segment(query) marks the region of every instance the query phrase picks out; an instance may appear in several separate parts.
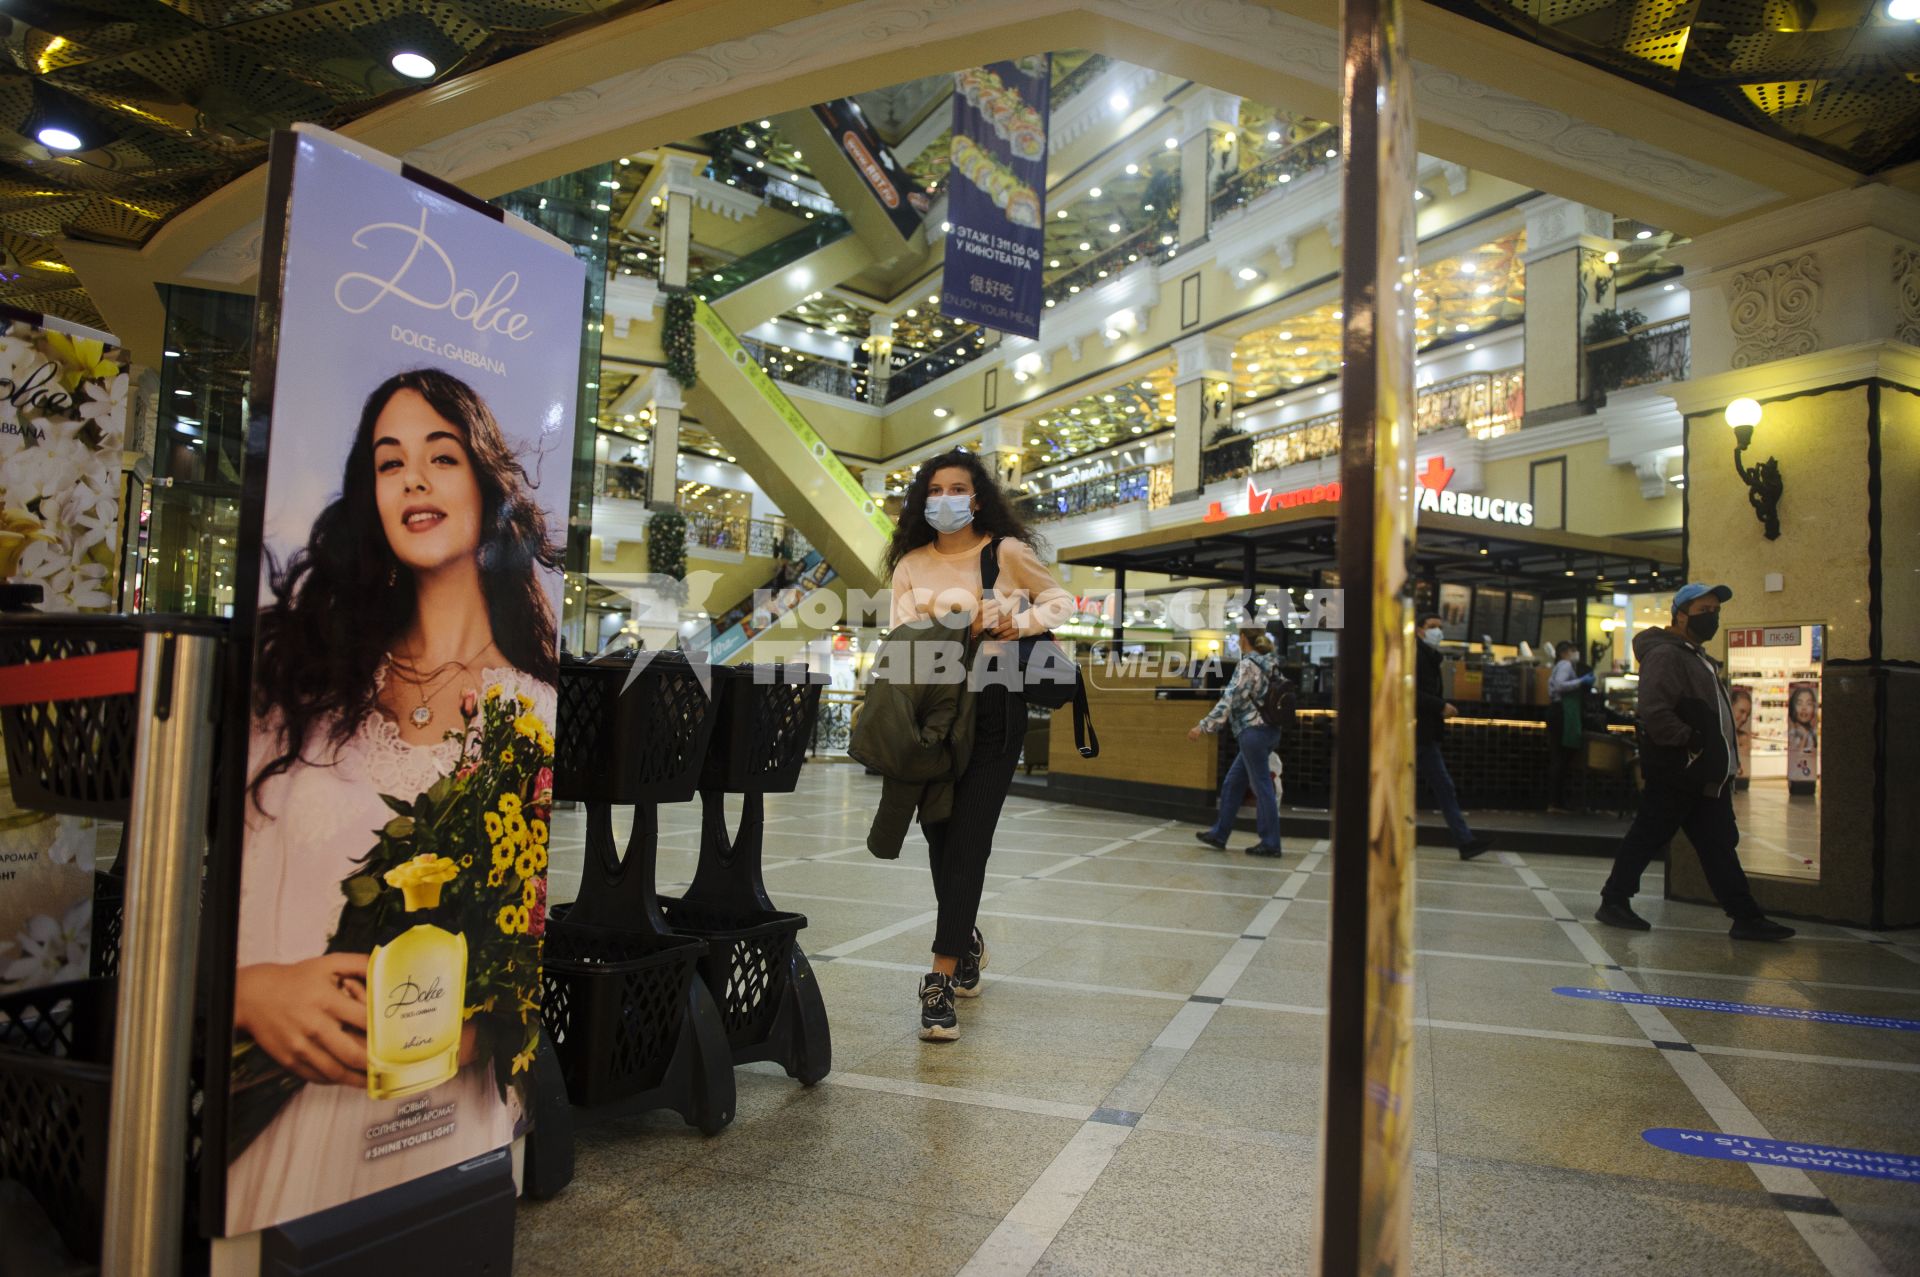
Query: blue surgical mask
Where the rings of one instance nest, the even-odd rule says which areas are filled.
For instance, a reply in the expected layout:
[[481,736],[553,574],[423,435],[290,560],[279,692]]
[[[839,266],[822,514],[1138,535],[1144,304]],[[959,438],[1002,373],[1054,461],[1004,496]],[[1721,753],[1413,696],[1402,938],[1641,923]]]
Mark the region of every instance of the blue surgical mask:
[[956,533],[969,526],[973,522],[972,497],[967,494],[949,494],[928,497],[925,512],[929,524],[939,533]]
[[1444,632],[1441,627],[1435,626],[1423,630],[1421,634],[1422,641],[1433,647],[1438,647],[1442,641]]

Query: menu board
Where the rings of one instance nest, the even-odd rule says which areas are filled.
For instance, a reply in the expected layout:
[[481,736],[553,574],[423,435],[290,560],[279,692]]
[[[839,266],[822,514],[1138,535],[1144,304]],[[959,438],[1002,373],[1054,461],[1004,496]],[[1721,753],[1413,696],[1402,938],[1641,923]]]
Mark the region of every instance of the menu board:
[[1441,618],[1444,638],[1449,641],[1465,641],[1468,636],[1468,625],[1472,596],[1472,589],[1465,585],[1441,584],[1438,593],[1438,614]]
[[1471,642],[1481,641],[1484,636],[1490,636],[1496,642],[1502,641],[1505,632],[1508,592],[1503,588],[1483,586],[1474,588],[1470,623],[1466,637]]
[[1513,591],[1510,596],[1505,633],[1505,642],[1516,645],[1522,643],[1537,646],[1540,640],[1541,612],[1541,597],[1537,594],[1524,591]]

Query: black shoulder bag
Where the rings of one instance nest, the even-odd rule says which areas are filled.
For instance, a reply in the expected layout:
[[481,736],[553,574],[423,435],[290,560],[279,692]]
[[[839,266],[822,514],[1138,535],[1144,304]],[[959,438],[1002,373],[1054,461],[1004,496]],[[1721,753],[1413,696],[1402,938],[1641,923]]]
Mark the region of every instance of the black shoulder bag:
[[[1017,664],[1021,675],[1023,695],[1029,703],[1052,710],[1072,707],[1075,748],[1084,759],[1098,757],[1099,743],[1091,719],[1085,688],[1079,668],[1050,631],[1017,639]],[[983,601],[993,591],[999,572],[997,557],[1002,538],[994,538],[982,549],[980,564]]]

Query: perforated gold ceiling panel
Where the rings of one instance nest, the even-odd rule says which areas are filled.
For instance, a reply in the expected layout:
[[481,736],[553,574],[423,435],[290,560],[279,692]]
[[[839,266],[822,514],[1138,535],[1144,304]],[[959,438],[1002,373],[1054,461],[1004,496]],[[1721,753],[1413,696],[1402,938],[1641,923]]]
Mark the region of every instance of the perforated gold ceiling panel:
[[1698,107],[1794,143],[1865,174],[1920,160],[1920,23],[1887,17],[1885,0],[1433,0],[1439,6],[1637,80]]
[[[406,79],[388,65],[393,53],[412,50],[434,61],[437,81],[466,73],[617,14],[650,7],[668,0],[112,0],[7,0],[0,25],[0,300],[97,325],[98,316],[64,265],[59,242],[68,236],[137,247],[170,217],[264,160],[270,134],[300,119],[337,127],[428,82]],[[35,139],[50,122],[77,131],[84,141],[77,152],[52,151]]]

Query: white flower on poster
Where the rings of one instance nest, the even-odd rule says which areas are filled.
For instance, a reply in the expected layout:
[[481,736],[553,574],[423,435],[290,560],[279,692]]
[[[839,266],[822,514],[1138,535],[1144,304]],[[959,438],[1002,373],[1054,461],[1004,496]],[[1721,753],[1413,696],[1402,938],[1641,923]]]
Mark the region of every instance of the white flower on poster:
[[30,918],[11,944],[21,954],[0,967],[0,989],[16,989],[83,979],[87,976],[91,928],[92,902],[90,897],[70,906],[59,919],[43,913]]
[[128,381],[119,350],[103,340],[53,331],[14,318],[0,337],[0,579],[41,585],[46,611],[96,610],[113,607],[112,574],[116,556]]

